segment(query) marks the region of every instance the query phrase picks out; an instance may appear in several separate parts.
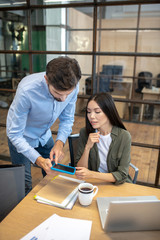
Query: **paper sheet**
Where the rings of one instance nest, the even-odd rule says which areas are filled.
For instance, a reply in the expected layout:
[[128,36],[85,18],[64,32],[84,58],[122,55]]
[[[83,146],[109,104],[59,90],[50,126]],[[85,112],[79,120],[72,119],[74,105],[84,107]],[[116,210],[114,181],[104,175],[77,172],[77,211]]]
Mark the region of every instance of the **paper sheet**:
[[89,240],[91,231],[92,221],[76,219],[71,218],[61,217],[55,214],[54,214],[25,236],[20,240],[67,240],[65,239],[74,240]]

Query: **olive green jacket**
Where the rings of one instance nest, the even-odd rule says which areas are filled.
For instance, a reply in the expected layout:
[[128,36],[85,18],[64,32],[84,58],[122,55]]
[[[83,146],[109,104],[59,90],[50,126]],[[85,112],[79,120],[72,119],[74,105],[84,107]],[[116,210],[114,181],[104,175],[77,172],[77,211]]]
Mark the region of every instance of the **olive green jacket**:
[[[128,174],[130,159],[131,141],[131,137],[129,132],[121,128],[113,126],[111,134],[112,141],[110,145],[108,155],[106,161],[106,163],[108,167],[108,172],[113,174],[113,175],[116,180],[115,184],[120,184],[126,182],[124,181],[131,182],[132,182],[131,178]],[[89,154],[88,165],[88,169],[95,171],[98,171],[100,163],[100,161],[97,144],[95,143],[91,149]],[[87,142],[88,138],[85,128],[81,128],[80,135],[78,147],[76,159],[75,163],[77,164],[81,157],[84,151],[85,146]]]

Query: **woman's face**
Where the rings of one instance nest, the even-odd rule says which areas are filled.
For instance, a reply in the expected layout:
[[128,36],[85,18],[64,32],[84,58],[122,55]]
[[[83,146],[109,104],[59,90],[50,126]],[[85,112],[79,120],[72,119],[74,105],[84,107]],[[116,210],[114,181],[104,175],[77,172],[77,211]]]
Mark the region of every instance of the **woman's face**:
[[92,100],[88,103],[87,110],[87,116],[89,121],[94,129],[103,129],[107,128],[110,123],[108,118],[101,109],[97,103],[93,100]]

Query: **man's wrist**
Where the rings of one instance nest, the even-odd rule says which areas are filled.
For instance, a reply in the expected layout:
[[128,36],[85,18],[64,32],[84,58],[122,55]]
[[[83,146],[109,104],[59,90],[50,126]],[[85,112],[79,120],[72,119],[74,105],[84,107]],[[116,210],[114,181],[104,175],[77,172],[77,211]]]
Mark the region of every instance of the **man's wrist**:
[[41,166],[41,161],[42,163],[43,158],[44,157],[40,156],[36,159],[35,163],[39,166]]
[[64,143],[60,140],[56,140],[55,145],[60,145],[58,146],[64,147]]

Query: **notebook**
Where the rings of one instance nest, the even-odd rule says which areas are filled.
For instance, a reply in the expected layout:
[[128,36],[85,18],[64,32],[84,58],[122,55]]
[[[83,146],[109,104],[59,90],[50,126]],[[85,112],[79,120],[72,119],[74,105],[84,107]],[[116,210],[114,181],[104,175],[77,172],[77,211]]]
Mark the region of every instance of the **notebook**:
[[111,232],[122,231],[129,231],[152,230],[160,230],[160,202],[157,198],[156,196],[136,196],[134,197],[101,197],[97,198],[97,204],[101,221],[102,227],[105,231]]
[[72,202],[72,206],[71,206],[67,209],[71,209],[77,198],[78,194],[78,187],[80,183],[85,182],[74,178],[66,177],[68,176],[57,175],[56,177],[52,179],[49,183],[42,188],[40,190],[34,197],[38,202],[47,204],[62,208],[67,208],[70,203]]

